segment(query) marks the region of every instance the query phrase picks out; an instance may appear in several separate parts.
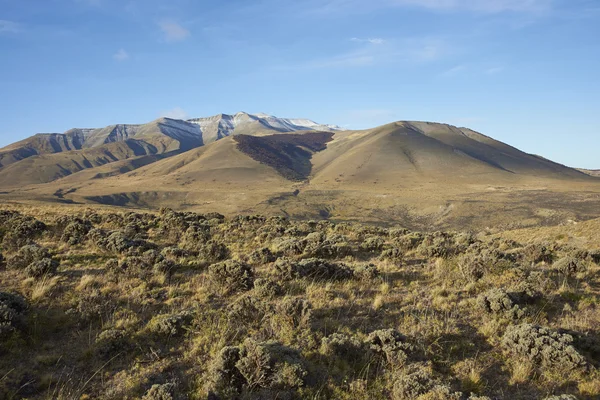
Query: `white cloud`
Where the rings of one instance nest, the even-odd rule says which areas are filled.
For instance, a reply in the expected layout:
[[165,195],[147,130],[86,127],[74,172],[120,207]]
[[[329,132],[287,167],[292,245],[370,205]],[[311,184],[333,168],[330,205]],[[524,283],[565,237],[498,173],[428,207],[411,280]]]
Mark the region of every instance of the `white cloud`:
[[6,20],[0,20],[0,33],[18,33],[21,29],[20,30],[20,25],[14,22]]
[[386,42],[384,39],[380,38],[372,38],[364,39],[353,37],[355,38],[351,38],[350,40],[357,43],[367,43],[375,45],[380,45],[385,43]]
[[190,31],[185,28],[177,22],[170,20],[164,20],[159,23],[159,27],[164,35],[164,40],[169,43],[174,42],[183,41],[191,35]]
[[113,55],[113,59],[114,59],[117,61],[125,61],[129,59],[130,57],[128,53],[128,52],[123,49],[121,49]]
[[179,107],[174,107],[176,108],[162,112],[160,116],[175,119],[180,119],[182,120],[189,119],[189,115],[186,111]]

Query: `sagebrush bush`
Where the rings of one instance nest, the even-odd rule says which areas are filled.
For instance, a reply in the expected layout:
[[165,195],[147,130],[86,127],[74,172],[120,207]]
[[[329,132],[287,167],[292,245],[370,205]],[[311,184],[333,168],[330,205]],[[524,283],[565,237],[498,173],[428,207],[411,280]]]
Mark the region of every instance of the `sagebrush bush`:
[[290,256],[299,255],[303,253],[306,246],[306,242],[304,240],[300,240],[295,238],[288,238],[279,242],[274,246],[274,250],[277,255],[282,256]]
[[23,327],[24,322],[23,318],[28,308],[28,305],[26,301],[21,295],[12,293],[0,292],[0,338],[3,336]]
[[255,280],[254,285],[254,291],[256,295],[261,298],[270,299],[274,298],[283,294],[283,289],[281,285],[274,281],[270,279],[266,278],[260,278]]
[[71,222],[64,228],[63,233],[60,240],[70,245],[76,245],[81,244],[85,240],[87,235],[92,228],[93,227],[90,221],[77,218]]
[[36,278],[40,278],[47,275],[52,275],[56,272],[59,265],[58,261],[50,258],[46,258],[39,260],[35,261],[30,264],[25,268],[25,272],[29,277]]
[[508,327],[502,339],[502,344],[509,353],[526,358],[536,365],[544,368],[561,369],[565,369],[569,370],[585,366],[586,362],[585,358],[573,347],[573,337],[567,334],[563,334],[550,329],[537,326],[531,324],[525,323],[526,324],[514,325]]
[[286,320],[294,327],[303,327],[310,326],[312,319],[312,306],[310,302],[304,299],[293,297],[286,297],[276,304],[276,313],[282,318]]
[[221,350],[210,366],[208,379],[211,387],[211,391],[225,398],[235,398],[242,392],[260,392],[263,394],[258,398],[275,398],[284,395],[281,391],[285,392],[302,387],[308,374],[304,361],[297,350],[284,346],[277,342],[259,342],[249,338],[237,347],[228,346]]
[[177,336],[186,332],[193,319],[193,313],[186,311],[172,314],[163,314],[153,317],[148,324],[149,331],[160,336]]
[[254,273],[251,267],[246,264],[233,260],[228,260],[226,261],[210,265],[208,271],[212,279],[226,291],[226,292],[231,293],[251,290],[254,285]]
[[414,346],[407,342],[407,338],[394,329],[383,329],[372,332],[368,336],[366,341],[370,348],[374,353],[383,357],[387,363],[397,366],[401,366],[405,364],[408,359],[410,352],[414,351]]
[[275,264],[275,268],[279,276],[283,279],[290,280],[300,278],[306,278],[318,281],[345,280],[353,277],[353,271],[344,264],[336,263],[321,259],[313,258],[295,261],[284,258],[279,258]]
[[173,383],[167,383],[165,384],[154,384],[146,393],[142,398],[142,400],[175,400],[175,395],[176,385]]
[[97,352],[103,357],[110,357],[127,350],[129,346],[129,342],[127,334],[123,329],[107,329],[98,334],[95,343]]
[[584,260],[582,259],[571,256],[567,256],[560,259],[553,264],[553,268],[562,274],[568,276],[587,271],[587,266]]
[[51,275],[55,273],[59,264],[55,259],[53,259],[48,249],[39,246],[34,244],[26,245],[20,248],[19,251],[8,260],[8,264],[9,268],[23,270],[28,277],[39,278],[47,275]]
[[252,339],[246,339],[240,348],[240,357],[235,366],[244,378],[247,386],[251,389],[259,388],[281,390],[289,390],[301,387],[304,385],[305,378],[308,374],[303,361],[298,351],[276,342],[258,342]]
[[8,259],[7,263],[9,268],[23,270],[33,262],[51,258],[51,255],[48,249],[35,244],[29,244],[31,245],[26,245],[20,248],[17,253]]
[[541,262],[550,263],[554,260],[554,253],[548,244],[542,243],[535,243],[528,245],[524,248],[522,253],[525,260],[536,264]]
[[377,252],[382,251],[385,242],[382,237],[376,236],[372,236],[365,238],[365,240],[360,243],[360,246],[361,250],[368,252]]
[[321,339],[320,353],[329,357],[336,357],[351,362],[359,362],[368,357],[369,352],[369,348],[361,341],[357,337],[339,333],[335,333]]
[[517,319],[521,318],[525,315],[525,311],[520,307],[518,298],[508,293],[504,289],[496,288],[492,288],[477,298],[477,304],[483,311],[489,314],[503,315],[512,319]]
[[269,248],[263,248],[253,251],[248,257],[248,263],[255,265],[261,265],[270,263],[275,261],[277,258],[271,251]]

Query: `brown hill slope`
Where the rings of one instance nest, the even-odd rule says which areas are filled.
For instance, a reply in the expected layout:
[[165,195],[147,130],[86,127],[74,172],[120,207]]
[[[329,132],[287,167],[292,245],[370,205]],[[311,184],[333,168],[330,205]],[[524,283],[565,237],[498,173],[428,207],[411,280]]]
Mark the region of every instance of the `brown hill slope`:
[[[557,224],[570,219],[581,220],[600,216],[600,181],[578,171],[526,153],[473,131],[442,124],[415,122],[398,122],[369,130],[316,133],[227,137],[199,148],[164,158],[145,155],[79,172],[47,184],[11,189],[1,197],[8,199],[56,201],[55,193],[61,193],[60,201],[150,207],[165,206],[205,211],[273,213],[301,218],[326,218],[388,224],[393,222],[420,229],[434,229],[438,227],[497,227],[513,228],[543,224]],[[15,168],[12,175],[20,174]]]
[[581,169],[580,169],[578,169],[579,171],[591,176],[598,177],[600,177],[600,170]]

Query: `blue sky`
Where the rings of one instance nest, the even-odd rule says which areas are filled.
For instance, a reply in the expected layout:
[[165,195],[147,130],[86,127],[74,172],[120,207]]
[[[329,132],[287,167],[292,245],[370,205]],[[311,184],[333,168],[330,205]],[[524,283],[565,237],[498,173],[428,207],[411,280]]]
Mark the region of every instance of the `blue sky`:
[[466,126],[523,149],[571,166],[600,169],[600,0],[218,0],[0,0],[0,147],[38,132],[62,132],[73,127],[100,127],[116,123],[144,123],[162,116],[193,117],[241,111],[264,112],[283,117],[303,117],[359,130],[397,120],[427,120]]

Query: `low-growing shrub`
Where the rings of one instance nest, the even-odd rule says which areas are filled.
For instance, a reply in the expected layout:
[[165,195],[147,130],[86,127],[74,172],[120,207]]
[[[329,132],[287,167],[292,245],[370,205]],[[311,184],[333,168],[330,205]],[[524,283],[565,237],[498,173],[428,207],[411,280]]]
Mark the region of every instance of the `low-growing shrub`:
[[275,268],[281,278],[288,280],[300,278],[306,278],[319,281],[342,280],[353,278],[353,271],[344,264],[330,262],[326,260],[314,258],[306,259],[297,261],[293,261],[285,258],[279,258],[275,264]]
[[493,288],[478,297],[477,302],[478,306],[488,314],[504,315],[505,316],[512,319],[519,319],[525,315],[525,311],[518,306],[519,299],[515,296],[513,296],[502,289],[497,288]]
[[92,224],[88,221],[77,218],[75,220],[67,224],[63,231],[61,238],[61,242],[62,241],[70,245],[76,245],[81,244],[85,240],[88,233],[92,228]]
[[254,285],[254,273],[251,267],[246,264],[232,260],[228,260],[220,263],[210,265],[208,269],[210,277],[228,293],[238,292],[251,290]]
[[9,268],[23,270],[28,277],[38,278],[55,273],[59,265],[58,261],[54,260],[47,249],[34,244],[22,246],[17,253],[8,260],[8,264]]
[[358,338],[344,334],[339,333],[335,333],[321,339],[320,353],[326,356],[339,358],[351,362],[358,362],[366,358],[365,356],[369,353],[369,349]]
[[206,263],[214,263],[225,260],[229,257],[230,252],[227,246],[214,240],[210,240],[198,249],[198,257]]
[[430,367],[419,364],[412,365],[395,381],[392,392],[392,400],[432,399],[449,400],[462,400],[463,394],[459,392],[453,392],[449,386],[441,383],[434,377]]
[[33,262],[51,258],[51,255],[48,249],[42,247],[35,244],[25,245],[26,246],[21,247],[17,253],[8,259],[7,264],[9,268],[23,270]]
[[368,336],[366,341],[372,351],[383,358],[389,364],[397,366],[401,366],[405,364],[408,359],[409,353],[414,350],[414,346],[407,342],[407,338],[403,335],[393,329],[383,329],[372,332]]
[[356,266],[353,273],[354,277],[359,279],[370,280],[378,278],[381,275],[376,265],[371,263],[363,264]]
[[21,295],[10,293],[0,292],[0,338],[3,336],[23,327],[24,322],[23,318],[28,308],[28,305],[26,301]]
[[110,357],[127,350],[129,346],[129,343],[126,332],[120,329],[107,329],[98,334],[95,343],[97,351],[101,357]]
[[526,323],[524,324],[508,326],[502,340],[502,344],[509,353],[526,358],[536,365],[544,368],[557,369],[565,369],[569,370],[585,366],[586,362],[585,358],[572,346],[573,340],[573,336],[566,334],[562,334],[553,330]]
[[246,385],[251,389],[257,389],[259,388],[281,390],[289,390],[298,388],[303,386],[305,378],[308,374],[303,361],[298,351],[275,342],[258,342],[251,339],[246,339],[240,349],[240,357],[236,364],[236,367],[246,381]]
[[[210,366],[208,379],[212,392],[224,398],[237,398],[241,392],[253,392],[260,398],[277,398],[284,395],[286,391],[297,389],[303,386],[308,373],[303,360],[297,350],[284,346],[277,342],[258,342],[248,337],[240,347],[226,347],[221,350]],[[262,392],[262,396],[256,394]]]
[[568,276],[587,271],[587,266],[584,260],[572,256],[568,256],[558,260],[553,264],[553,268],[562,274]]
[[175,336],[180,335],[186,332],[186,328],[190,325],[193,319],[193,313],[184,311],[179,313],[158,315],[152,318],[148,325],[149,331],[160,336]]
[[290,325],[294,327],[309,326],[312,320],[312,306],[309,301],[300,298],[290,297],[286,297],[279,302],[276,306],[276,313],[282,318],[290,323]]
[[146,393],[142,398],[142,400],[175,400],[175,395],[176,385],[173,383],[167,383],[165,384],[154,384]]
[[254,291],[256,295],[261,298],[270,299],[274,298],[283,294],[283,289],[280,284],[270,279],[264,278],[258,278],[254,283]]
[[283,240],[278,243],[274,246],[275,253],[280,256],[290,256],[299,255],[303,253],[306,246],[306,242],[305,241],[293,238],[289,238],[284,240]]
[[40,260],[35,261],[30,264],[25,268],[25,272],[29,277],[36,278],[40,278],[47,275],[53,275],[56,271],[58,267],[59,263],[55,260],[50,258],[45,258]]
[[248,263],[255,265],[261,265],[270,263],[275,261],[277,258],[271,251],[270,249],[266,248],[262,248],[252,252],[248,257]]
[[360,246],[361,250],[368,252],[377,252],[382,251],[385,242],[381,237],[377,236],[370,236],[360,243]]
[[535,243],[527,246],[523,249],[522,253],[525,260],[535,264],[543,262],[547,263],[551,263],[554,258],[554,252],[550,248],[549,244],[539,243]]
[[395,247],[384,250],[380,256],[381,261],[382,260],[387,260],[396,262],[400,262],[403,260],[404,256],[404,252],[400,249],[398,247]]

